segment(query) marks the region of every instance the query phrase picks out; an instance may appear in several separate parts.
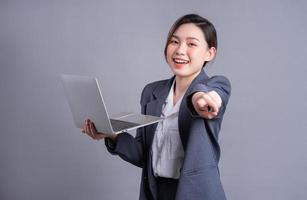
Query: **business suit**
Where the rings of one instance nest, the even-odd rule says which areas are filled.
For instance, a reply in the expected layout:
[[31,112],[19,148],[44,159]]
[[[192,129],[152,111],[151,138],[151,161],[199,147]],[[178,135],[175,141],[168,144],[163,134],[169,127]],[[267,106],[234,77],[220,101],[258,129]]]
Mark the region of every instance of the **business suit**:
[[[227,103],[230,95],[230,84],[226,77],[221,76],[217,76],[209,78],[202,69],[200,74],[195,78],[187,90],[182,100],[180,107],[178,119],[180,137],[184,149],[185,155],[177,190],[176,196],[176,200],[222,200],[226,199],[220,180],[218,168],[218,163],[220,155],[220,150],[218,142],[218,135]],[[135,138],[126,132],[119,135],[115,146],[111,147],[108,138],[106,144],[108,151],[139,167],[143,168],[139,200],[156,199],[156,182],[152,169],[151,146],[157,124],[138,129]],[[160,116],[162,107],[171,87],[174,77],[170,79],[155,82],[147,85],[143,90],[141,98],[141,113],[146,114]],[[222,106],[217,117],[211,120],[207,120],[199,116],[195,110],[191,102],[191,98],[192,94],[198,91],[208,92],[214,89],[222,99]]]

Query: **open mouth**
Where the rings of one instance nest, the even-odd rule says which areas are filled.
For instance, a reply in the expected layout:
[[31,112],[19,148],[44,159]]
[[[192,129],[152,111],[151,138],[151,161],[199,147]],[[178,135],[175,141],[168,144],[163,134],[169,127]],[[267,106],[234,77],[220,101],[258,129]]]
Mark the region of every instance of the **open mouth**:
[[173,58],[174,63],[179,64],[187,64],[190,62],[187,60],[177,58]]

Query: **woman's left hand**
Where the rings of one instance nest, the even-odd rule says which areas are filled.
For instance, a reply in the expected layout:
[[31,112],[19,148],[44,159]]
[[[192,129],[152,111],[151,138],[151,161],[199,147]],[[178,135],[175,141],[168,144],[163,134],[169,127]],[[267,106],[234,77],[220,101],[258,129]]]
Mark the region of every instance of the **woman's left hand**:
[[193,94],[192,99],[192,103],[197,113],[202,117],[208,119],[212,119],[217,116],[220,108],[222,104],[222,102],[221,98],[218,94],[218,93],[214,91],[211,91],[206,93],[204,92],[197,92]]

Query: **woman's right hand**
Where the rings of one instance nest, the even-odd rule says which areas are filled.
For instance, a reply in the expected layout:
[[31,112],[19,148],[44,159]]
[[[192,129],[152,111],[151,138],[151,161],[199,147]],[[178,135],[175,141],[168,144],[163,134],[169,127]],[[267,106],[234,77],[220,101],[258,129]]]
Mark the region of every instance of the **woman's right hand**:
[[219,95],[216,91],[211,91],[206,93],[204,92],[197,92],[193,94],[192,99],[192,103],[197,113],[202,117],[208,119],[212,119],[217,116],[219,111],[222,104],[222,101]]
[[103,133],[97,131],[94,124],[90,119],[86,119],[84,123],[83,128],[81,130],[82,133],[86,134],[92,138],[92,139],[96,140],[100,140],[105,138],[109,138],[114,141],[115,143],[118,135],[114,134],[115,135],[111,135]]

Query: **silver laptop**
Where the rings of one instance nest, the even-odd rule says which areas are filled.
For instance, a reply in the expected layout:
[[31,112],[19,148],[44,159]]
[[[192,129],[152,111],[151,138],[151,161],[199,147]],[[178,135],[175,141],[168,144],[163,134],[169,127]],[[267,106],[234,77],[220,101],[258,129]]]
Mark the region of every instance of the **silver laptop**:
[[68,102],[72,113],[75,125],[79,128],[83,128],[84,121],[87,119],[91,119],[94,123],[97,130],[100,132],[108,134],[115,134],[134,129],[156,123],[162,120],[162,118],[154,116],[137,114],[133,113],[124,113],[118,114],[111,118],[110,118],[106,108],[97,79],[92,77],[72,75],[62,74],[61,77],[62,81],[65,91]]

